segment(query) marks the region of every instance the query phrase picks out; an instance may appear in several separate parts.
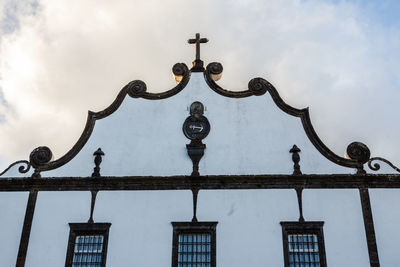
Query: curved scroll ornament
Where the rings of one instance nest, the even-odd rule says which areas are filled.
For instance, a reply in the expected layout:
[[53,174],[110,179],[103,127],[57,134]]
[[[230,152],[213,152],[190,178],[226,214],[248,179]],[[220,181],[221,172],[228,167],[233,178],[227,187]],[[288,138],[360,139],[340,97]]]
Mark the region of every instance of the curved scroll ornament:
[[213,75],[217,75],[221,74],[223,69],[222,64],[221,64],[217,62],[213,62],[208,64],[205,71],[204,70],[204,75],[206,82],[212,90],[213,90],[217,93],[223,96],[233,98],[239,98],[248,97],[254,95],[260,95],[264,94],[267,90],[258,90],[260,85],[258,80],[251,83],[251,88],[249,82],[249,90],[237,91],[233,91],[227,90],[219,86],[212,78]]
[[21,173],[26,173],[30,170],[31,166],[35,169],[35,176],[39,176],[40,171],[39,173],[36,169],[40,167],[51,161],[52,155],[52,153],[50,149],[44,145],[33,150],[30,155],[29,160],[30,161],[24,160],[20,160],[13,163],[2,172],[0,174],[1,177],[4,174],[14,166],[18,164],[24,164],[19,167],[18,170]]
[[186,64],[182,63],[177,63],[173,66],[172,70],[173,74],[177,76],[184,76],[188,74],[189,73],[188,66],[187,68]]
[[4,175],[7,171],[8,171],[14,166],[20,164],[24,164],[20,166],[19,167],[18,169],[19,173],[26,173],[30,170],[31,166],[31,164],[26,160],[19,160],[9,165],[5,170],[0,173],[0,176]]
[[372,164],[373,161],[381,161],[387,164],[396,171],[400,173],[400,168],[397,167],[389,161],[383,158],[379,157],[373,157],[368,160],[368,166],[371,170],[376,171],[378,171],[380,168],[380,164],[375,162],[376,163]]
[[[104,110],[97,112],[88,111],[88,115],[85,127],[80,137],[73,147],[63,156],[57,160],[45,162],[42,158],[46,158],[44,154],[37,154],[31,155],[31,163],[35,170],[35,174],[44,171],[52,170],[64,165],[75,157],[87,142],[93,131],[96,121],[104,118],[115,112],[120,106],[127,95],[134,98],[142,98],[150,100],[159,100],[171,97],[177,94],[185,88],[190,79],[190,72],[185,63],[177,63],[173,66],[172,70],[174,74],[183,76],[181,81],[173,88],[164,92],[158,93],[153,93],[147,92],[147,86],[143,81],[137,80],[130,82],[122,88],[113,103]],[[40,151],[44,153],[44,149]]]
[[207,65],[207,71],[212,74],[217,75],[222,73],[223,69],[223,67],[221,63],[217,62],[212,62]]
[[126,87],[127,91],[127,93],[130,97],[137,98],[141,97],[146,92],[147,88],[146,84],[143,81],[139,80],[133,80],[135,81],[131,81]]
[[367,162],[370,158],[370,151],[368,147],[364,144],[360,142],[353,142],[347,147],[346,152],[349,157],[350,158],[359,162],[363,164]]
[[50,161],[52,157],[52,153],[50,149],[48,147],[44,146],[40,146],[32,151],[30,155],[29,160],[30,164],[36,169],[37,168],[44,165]]
[[341,157],[330,150],[320,139],[314,129],[311,121],[308,108],[298,109],[291,106],[285,103],[274,86],[265,79],[258,77],[251,80],[248,84],[248,90],[240,91],[231,91],[224,89],[214,82],[211,76],[215,71],[215,69],[223,69],[218,67],[218,63],[213,62],[208,65],[204,74],[206,82],[211,88],[213,90],[219,94],[227,97],[238,98],[248,97],[254,95],[258,96],[264,94],[268,91],[274,102],[281,110],[290,115],[300,118],[306,134],[316,149],[323,155],[332,162],[341,166],[357,169],[357,174],[364,174],[363,164],[364,164],[369,160],[370,154],[368,147],[366,145],[359,142],[352,142],[347,148],[349,159]]
[[249,89],[253,94],[258,96],[266,93],[270,84],[265,80],[261,78],[255,78],[251,80],[250,80],[248,84],[248,87]]
[[268,85],[268,91],[276,105],[283,111],[288,114],[300,118],[304,129],[307,136],[316,149],[324,156],[332,162],[341,166],[357,169],[357,174],[366,174],[362,166],[369,160],[370,154],[368,147],[364,144],[360,142],[354,142],[350,144],[347,148],[347,154],[349,155],[349,159],[339,156],[330,150],[322,141],[317,134],[314,129],[310,118],[309,111],[308,107],[301,109],[297,109],[285,103],[273,85],[267,81],[264,82]]

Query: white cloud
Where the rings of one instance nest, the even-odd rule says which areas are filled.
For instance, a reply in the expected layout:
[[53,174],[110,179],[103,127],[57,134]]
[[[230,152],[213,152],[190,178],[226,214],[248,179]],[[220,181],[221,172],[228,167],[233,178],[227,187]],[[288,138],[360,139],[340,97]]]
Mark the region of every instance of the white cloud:
[[[219,61],[224,65],[224,75],[221,84],[229,89],[244,89],[251,78],[261,76],[270,80],[289,104],[298,107],[310,106],[311,115],[315,128],[327,145],[341,156],[350,141],[360,140],[368,144],[374,155],[382,155],[400,164],[399,142],[400,138],[397,104],[400,99],[399,59],[400,30],[392,27],[387,29],[365,17],[360,7],[346,2],[335,4],[318,1],[275,0],[229,1],[155,1],[120,1],[44,0],[39,2],[21,1],[15,12],[19,25],[14,32],[2,35],[0,52],[1,68],[1,89],[7,105],[0,108],[4,120],[0,125],[1,157],[5,164],[15,159],[26,158],[32,149],[40,145],[49,145],[57,157],[64,154],[76,141],[84,126],[87,109],[100,110],[112,102],[122,86],[131,80],[143,79],[151,91],[163,91],[174,86],[170,69],[175,62],[185,62],[189,65],[193,58],[194,48],[186,44],[186,40],[198,32],[211,40],[202,49],[202,57],[206,62]],[[6,7],[10,2],[0,4],[4,24]]]

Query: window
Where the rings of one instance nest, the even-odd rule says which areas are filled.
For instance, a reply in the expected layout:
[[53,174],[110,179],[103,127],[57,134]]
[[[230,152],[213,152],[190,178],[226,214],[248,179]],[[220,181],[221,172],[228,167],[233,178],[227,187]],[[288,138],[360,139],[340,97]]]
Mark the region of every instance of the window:
[[172,267],[216,267],[216,228],[217,222],[172,222],[173,228],[173,238],[172,261]]
[[326,260],[324,242],[323,233],[323,229],[322,229],[324,222],[281,222],[283,237],[283,243],[285,267],[326,267]]
[[70,233],[69,237],[66,261],[66,267],[105,267],[108,241],[109,228],[112,223],[70,223]]

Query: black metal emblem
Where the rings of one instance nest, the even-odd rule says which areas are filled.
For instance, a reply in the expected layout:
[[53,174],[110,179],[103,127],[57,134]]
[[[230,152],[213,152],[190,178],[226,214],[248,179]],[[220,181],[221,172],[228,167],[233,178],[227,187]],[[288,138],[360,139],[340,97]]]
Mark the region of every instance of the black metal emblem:
[[196,33],[196,35],[195,39],[189,39],[188,42],[190,44],[196,44],[196,58],[194,62],[193,60],[193,66],[191,70],[193,72],[202,72],[204,71],[203,62],[200,58],[200,44],[203,43],[207,43],[209,39],[205,38],[200,38],[200,34],[198,33]]
[[203,116],[204,112],[204,108],[203,104],[197,101],[193,103],[192,103],[190,107],[190,116],[185,121],[183,125],[183,130],[184,134],[188,139],[193,140],[201,140],[203,139],[209,134],[210,130],[210,124],[208,120],[205,116]]
[[204,112],[204,107],[202,103],[196,101],[191,104],[190,109],[190,115],[185,121],[183,125],[183,132],[186,137],[191,140],[190,144],[186,144],[188,154],[192,161],[193,167],[192,176],[199,176],[199,167],[198,165],[204,153],[206,145],[202,143],[202,139],[203,139],[209,134],[210,130],[210,124],[207,118],[203,116]]

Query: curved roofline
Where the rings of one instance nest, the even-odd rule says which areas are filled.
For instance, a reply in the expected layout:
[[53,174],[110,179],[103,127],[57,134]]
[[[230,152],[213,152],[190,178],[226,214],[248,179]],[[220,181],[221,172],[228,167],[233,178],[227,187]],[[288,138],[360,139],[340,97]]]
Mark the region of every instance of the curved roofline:
[[[300,118],[304,129],[307,136],[316,149],[326,158],[336,164],[346,167],[358,169],[358,173],[366,173],[363,169],[363,165],[370,160],[370,152],[367,146],[359,142],[353,142],[347,148],[347,154],[349,158],[340,157],[329,149],[322,141],[314,130],[310,117],[308,107],[303,109],[297,109],[285,103],[274,86],[266,80],[262,78],[255,78],[249,81],[248,86],[248,90],[238,91],[233,91],[227,90],[221,87],[214,81],[216,75],[222,74],[222,64],[214,62],[209,64],[204,72],[204,78],[209,87],[217,93],[223,96],[233,98],[239,98],[262,95],[268,91],[276,105],[284,112],[292,116]],[[179,76],[182,80],[173,88],[161,93],[151,93],[147,92],[147,86],[143,81],[137,80],[132,81],[122,88],[114,101],[108,107],[101,111],[97,112],[88,111],[88,115],[86,124],[81,135],[73,147],[63,156],[56,160],[51,161],[52,154],[49,148],[45,147],[39,147],[32,151],[29,161],[19,161],[10,165],[0,176],[17,163],[27,164],[26,170],[22,166],[18,169],[22,173],[27,172],[32,165],[35,169],[33,176],[40,176],[40,172],[52,170],[65,165],[77,155],[87,142],[93,131],[96,121],[104,118],[115,112],[120,106],[127,95],[134,98],[142,98],[150,100],[159,100],[171,97],[182,91],[187,85],[190,79],[191,72],[184,63],[176,63],[172,69],[175,76]]]
[[63,156],[56,160],[41,164],[35,169],[35,172],[39,173],[43,171],[53,170],[64,165],[74,158],[77,155],[87,142],[93,131],[96,121],[107,117],[115,112],[121,105],[127,95],[128,95],[134,98],[142,98],[150,100],[159,100],[171,97],[177,94],[185,88],[189,81],[191,73],[185,63],[176,63],[173,68],[173,74],[182,76],[182,80],[173,88],[164,92],[158,93],[151,93],[147,92],[147,86],[143,81],[137,80],[132,81],[122,88],[114,101],[108,107],[101,111],[97,112],[88,111],[88,115],[84,130],[75,145]]
[[333,152],[324,144],[315,131],[310,118],[308,107],[301,109],[295,108],[289,105],[282,99],[274,86],[266,80],[260,77],[250,80],[248,84],[248,90],[238,91],[231,91],[221,87],[212,79],[212,75],[217,75],[222,73],[222,64],[215,62],[208,64],[204,76],[206,81],[210,88],[220,95],[233,98],[241,98],[253,95],[261,95],[268,91],[270,94],[274,102],[281,110],[290,115],[300,118],[304,129],[307,136],[316,149],[329,160],[337,164],[345,167],[356,168],[359,173],[364,173],[363,166],[370,158],[370,153],[367,146],[359,142],[352,142],[347,148],[347,153],[350,157],[349,159],[339,156]]

